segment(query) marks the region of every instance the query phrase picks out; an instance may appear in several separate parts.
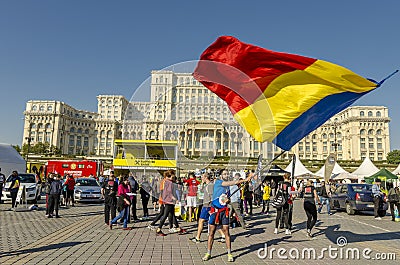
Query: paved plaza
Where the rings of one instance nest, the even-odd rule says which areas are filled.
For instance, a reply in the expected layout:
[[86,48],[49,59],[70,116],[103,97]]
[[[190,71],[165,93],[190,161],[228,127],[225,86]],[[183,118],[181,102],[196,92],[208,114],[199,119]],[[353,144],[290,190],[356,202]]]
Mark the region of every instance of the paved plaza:
[[[45,217],[44,204],[39,204],[40,209],[36,211],[9,211],[10,203],[0,205],[0,264],[227,264],[226,245],[215,241],[211,260],[204,262],[201,259],[207,248],[206,229],[202,235],[202,242],[196,244],[189,240],[196,228],[196,223],[180,222],[190,232],[186,235],[170,234],[165,237],[157,237],[154,232],[146,228],[150,221],[139,222],[129,225],[135,227],[130,231],[123,231],[121,225],[111,230],[104,224],[103,204],[79,204],[72,208],[62,208],[60,212],[61,219],[50,219]],[[351,217],[344,212],[338,212],[329,217],[325,212],[319,215],[319,220],[313,231],[317,237],[308,240],[305,231],[305,214],[302,208],[302,200],[295,200],[293,223],[295,227],[292,235],[286,235],[283,229],[277,234],[273,233],[274,228],[275,212],[268,216],[260,213],[260,208],[254,208],[254,215],[248,220],[251,230],[244,230],[240,228],[231,229],[232,239],[232,249],[236,264],[398,264],[400,257],[400,223],[391,222],[388,215],[380,221],[375,220],[369,212]],[[375,260],[380,257],[391,260]],[[356,250],[361,256],[357,259]],[[315,249],[315,260],[312,254]],[[168,231],[167,226],[163,232]]]

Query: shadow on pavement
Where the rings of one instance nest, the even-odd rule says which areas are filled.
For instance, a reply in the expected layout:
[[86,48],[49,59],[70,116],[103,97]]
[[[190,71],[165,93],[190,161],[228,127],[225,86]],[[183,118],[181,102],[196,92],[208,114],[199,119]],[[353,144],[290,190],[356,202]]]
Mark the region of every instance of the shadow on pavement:
[[324,229],[320,229],[316,227],[319,231],[313,235],[319,235],[324,234],[329,241],[336,244],[339,237],[344,237],[347,239],[347,243],[367,242],[370,241],[384,241],[389,240],[387,241],[393,240],[400,239],[400,233],[389,232],[370,234],[360,234],[354,233],[350,231],[344,231],[339,229],[341,228],[340,224],[336,224],[328,227]]
[[[270,240],[265,242],[247,246],[242,248],[236,249],[232,251],[234,253],[243,251],[242,253],[238,254],[237,258],[243,256],[247,255],[247,254],[256,252],[256,254],[258,250],[265,247],[265,245],[270,246],[277,245],[281,242],[286,241],[293,243],[294,242],[303,242],[307,240],[292,240],[294,239],[290,236],[283,236],[283,237]],[[220,256],[224,255],[225,254],[221,254]]]
[[60,212],[60,215],[62,215],[62,217],[76,217],[87,216],[104,215],[104,212],[102,211],[96,211],[92,212],[86,212],[74,214],[65,214],[62,212]]
[[5,257],[13,256],[18,255],[29,254],[37,252],[48,251],[46,250],[60,249],[68,247],[70,247],[81,244],[91,243],[93,241],[84,241],[82,242],[66,242],[54,244],[52,244],[40,247],[23,250],[19,250],[1,253],[0,254],[0,258]]

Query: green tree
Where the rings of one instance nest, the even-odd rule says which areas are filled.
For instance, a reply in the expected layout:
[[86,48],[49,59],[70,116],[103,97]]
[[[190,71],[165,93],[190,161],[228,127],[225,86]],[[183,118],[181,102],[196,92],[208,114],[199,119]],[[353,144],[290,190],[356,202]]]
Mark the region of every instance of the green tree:
[[28,144],[24,144],[20,150],[21,150],[20,153],[26,155],[28,152],[28,148],[29,150],[29,154],[44,155],[60,155],[62,154],[61,149],[53,145],[51,145],[47,142],[45,143],[39,142],[34,145],[28,146]]
[[400,162],[400,150],[394,150],[390,152],[387,155],[387,162],[393,164],[399,164]]
[[18,145],[13,146],[15,145],[12,145],[12,146],[17,152],[21,153],[21,151],[22,151],[20,146]]

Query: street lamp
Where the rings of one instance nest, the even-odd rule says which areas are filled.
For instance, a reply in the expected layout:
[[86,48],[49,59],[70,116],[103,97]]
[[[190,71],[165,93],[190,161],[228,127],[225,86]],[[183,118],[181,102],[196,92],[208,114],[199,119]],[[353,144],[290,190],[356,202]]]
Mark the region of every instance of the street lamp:
[[[27,164],[29,163],[29,159],[30,145],[32,140],[31,135],[30,129],[29,131],[29,137],[25,137],[26,142],[27,140],[28,145],[27,149],[26,160]],[[31,170],[30,163],[29,165],[29,169],[27,165],[27,168],[28,172],[32,171]]]
[[333,122],[334,136],[334,143],[332,143],[332,145],[334,148],[334,152],[337,157],[337,152],[339,144],[338,142],[337,144],[337,125],[338,125],[336,121]]

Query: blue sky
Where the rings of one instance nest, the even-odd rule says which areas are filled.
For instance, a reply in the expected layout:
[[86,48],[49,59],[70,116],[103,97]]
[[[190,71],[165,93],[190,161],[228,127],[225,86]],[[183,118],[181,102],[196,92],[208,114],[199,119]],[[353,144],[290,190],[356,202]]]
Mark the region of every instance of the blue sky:
[[[384,1],[361,0],[357,1],[207,1],[132,1],[71,0],[67,1],[0,1],[0,89],[1,93],[0,132],[0,142],[22,145],[23,113],[26,101],[33,99],[60,100],[78,109],[96,111],[96,96],[100,94],[120,94],[130,99],[136,88],[150,75],[150,71],[164,68],[177,63],[198,59],[203,50],[220,35],[232,35],[243,41],[274,50],[302,55],[325,60],[342,65],[365,77],[380,80],[400,67],[399,1],[394,0]],[[400,73],[389,80],[380,88],[363,97],[356,105],[382,105],[389,108],[391,136],[391,149],[400,149],[400,118],[399,105]]]

